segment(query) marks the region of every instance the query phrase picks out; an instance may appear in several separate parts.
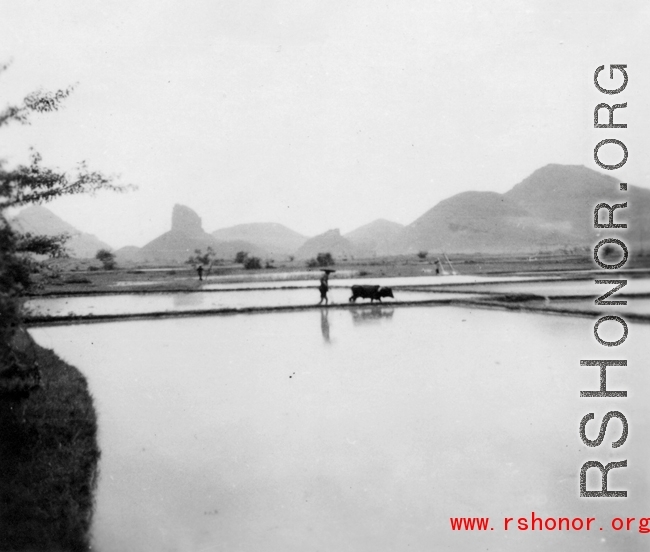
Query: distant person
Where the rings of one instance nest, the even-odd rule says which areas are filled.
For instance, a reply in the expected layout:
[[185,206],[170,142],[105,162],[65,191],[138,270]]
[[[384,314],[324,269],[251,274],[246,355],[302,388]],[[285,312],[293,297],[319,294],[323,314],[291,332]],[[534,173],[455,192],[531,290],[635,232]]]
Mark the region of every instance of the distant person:
[[200,264],[197,269],[198,277],[199,275],[199,280],[201,281],[203,280],[202,275],[203,277],[203,268]]
[[329,289],[328,283],[329,275],[329,271],[325,271],[320,279],[319,291],[320,291],[321,298],[318,304],[321,305],[324,299],[326,305],[328,302],[327,293]]

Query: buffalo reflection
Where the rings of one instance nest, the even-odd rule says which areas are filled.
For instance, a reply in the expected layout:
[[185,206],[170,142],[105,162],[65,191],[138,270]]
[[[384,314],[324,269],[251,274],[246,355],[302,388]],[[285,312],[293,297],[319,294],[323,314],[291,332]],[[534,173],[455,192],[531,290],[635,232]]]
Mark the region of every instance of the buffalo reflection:
[[382,320],[391,320],[394,313],[394,307],[385,307],[377,305],[361,308],[350,309],[354,325],[373,323],[378,323]]

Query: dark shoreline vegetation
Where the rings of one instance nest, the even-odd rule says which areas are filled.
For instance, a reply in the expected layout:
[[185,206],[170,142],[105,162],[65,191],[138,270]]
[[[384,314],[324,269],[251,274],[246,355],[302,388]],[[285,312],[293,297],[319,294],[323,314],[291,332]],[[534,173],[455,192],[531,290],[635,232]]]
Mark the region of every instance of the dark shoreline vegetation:
[[63,361],[51,351],[38,346],[29,338],[28,352],[40,370],[40,386],[28,394],[4,393],[0,396],[0,544],[1,551],[79,551],[91,549],[90,534],[100,453],[97,442],[97,417],[85,377],[76,369]]
[[[81,373],[61,360],[52,352],[37,346],[25,330],[22,301],[34,284],[34,276],[47,268],[39,259],[63,257],[66,253],[65,244],[71,236],[65,232],[54,235],[37,234],[12,228],[7,217],[10,210],[45,203],[60,197],[104,191],[123,192],[134,189],[133,185],[116,183],[115,177],[90,169],[84,160],[73,170],[62,170],[46,166],[40,153],[31,147],[27,163],[10,164],[0,156],[0,550],[5,551],[74,551],[90,549],[90,529],[93,511],[93,492],[96,485],[99,451],[97,443],[97,419],[86,380]],[[75,87],[71,86],[53,91],[39,89],[29,93],[20,101],[6,105],[0,112],[0,128],[12,124],[29,124],[31,116],[59,111]],[[11,62],[0,60],[0,75],[10,67]]]

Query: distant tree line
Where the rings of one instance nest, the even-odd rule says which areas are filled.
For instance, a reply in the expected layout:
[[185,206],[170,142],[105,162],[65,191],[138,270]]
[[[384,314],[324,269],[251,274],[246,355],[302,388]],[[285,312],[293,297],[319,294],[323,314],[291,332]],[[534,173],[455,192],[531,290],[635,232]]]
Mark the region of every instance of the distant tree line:
[[[249,253],[245,251],[238,251],[235,257],[235,263],[243,264],[244,268],[249,270],[262,268],[262,260],[258,257],[249,255]],[[265,262],[264,268],[269,269],[274,269],[276,268],[273,264],[274,261],[272,259]]]
[[316,257],[308,260],[306,264],[308,268],[312,268],[333,266],[335,263],[333,257],[328,251],[324,253],[318,253]]

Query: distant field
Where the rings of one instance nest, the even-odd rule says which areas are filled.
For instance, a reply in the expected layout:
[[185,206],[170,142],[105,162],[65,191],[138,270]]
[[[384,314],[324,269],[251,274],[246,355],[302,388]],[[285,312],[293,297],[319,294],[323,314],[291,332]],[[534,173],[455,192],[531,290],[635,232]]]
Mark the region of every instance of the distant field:
[[[448,255],[449,263],[443,257],[433,254],[422,260],[415,255],[407,256],[338,260],[333,267],[341,276],[364,278],[426,276],[436,275],[436,258],[441,260],[441,272],[449,274],[453,271],[459,274],[494,274],[537,273],[593,270],[595,264],[587,254],[575,255],[553,253],[533,255]],[[201,284],[193,267],[187,264],[169,265],[142,265],[120,266],[111,271],[101,270],[97,261],[76,259],[62,259],[51,262],[54,275],[36,275],[37,285],[32,294],[101,292],[132,289],[142,291],[149,289],[163,291],[197,289]],[[241,265],[232,263],[215,265],[209,273],[204,272],[204,280],[226,280],[230,282],[258,281],[284,279],[318,279],[321,273],[318,268],[307,269],[304,261],[276,263],[272,269],[245,270]],[[650,268],[650,255],[630,256],[625,268]]]

